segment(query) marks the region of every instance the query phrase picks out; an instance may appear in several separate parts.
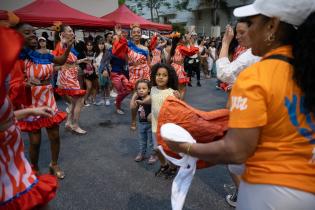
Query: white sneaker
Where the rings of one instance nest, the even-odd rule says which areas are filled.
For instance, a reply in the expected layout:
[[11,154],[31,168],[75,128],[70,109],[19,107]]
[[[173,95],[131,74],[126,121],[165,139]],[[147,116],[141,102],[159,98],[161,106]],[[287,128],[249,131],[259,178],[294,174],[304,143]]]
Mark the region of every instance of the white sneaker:
[[110,91],[110,96],[114,98],[116,98],[118,94],[113,90]]
[[103,99],[101,100],[94,105],[100,106],[105,104],[105,101]]
[[107,106],[111,105],[110,104],[110,100],[108,99],[106,99],[105,104]]
[[124,115],[125,114],[124,111],[120,110],[122,109],[118,109],[117,108],[116,113],[120,115]]

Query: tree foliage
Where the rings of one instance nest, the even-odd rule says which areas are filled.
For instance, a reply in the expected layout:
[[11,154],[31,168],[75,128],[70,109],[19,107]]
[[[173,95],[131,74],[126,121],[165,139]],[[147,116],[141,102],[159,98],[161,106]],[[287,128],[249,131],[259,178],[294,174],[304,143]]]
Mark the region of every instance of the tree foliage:
[[120,5],[125,4],[125,0],[118,0],[118,5]]
[[156,19],[159,20],[160,8],[163,6],[170,8],[171,4],[166,0],[134,0],[134,2],[136,2],[138,8],[141,10],[145,7],[149,8],[150,10],[151,17],[151,21],[155,20],[154,19],[154,11],[156,15]]

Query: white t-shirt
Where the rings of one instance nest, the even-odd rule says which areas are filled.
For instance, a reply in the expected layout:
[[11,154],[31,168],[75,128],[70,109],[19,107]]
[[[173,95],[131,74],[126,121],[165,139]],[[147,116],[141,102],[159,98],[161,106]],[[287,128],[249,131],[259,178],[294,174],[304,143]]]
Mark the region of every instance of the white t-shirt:
[[231,85],[235,83],[236,79],[240,72],[244,70],[248,67],[257,62],[262,58],[253,55],[251,49],[247,49],[245,52],[240,55],[232,62],[226,57],[221,58],[217,59],[216,63],[217,77],[218,79]]
[[158,115],[161,107],[168,96],[173,96],[174,94],[173,95],[174,90],[172,88],[168,88],[163,90],[161,90],[154,86],[154,87],[151,88],[150,97],[151,95],[151,104],[152,122],[152,132],[154,133],[158,132],[157,131]]

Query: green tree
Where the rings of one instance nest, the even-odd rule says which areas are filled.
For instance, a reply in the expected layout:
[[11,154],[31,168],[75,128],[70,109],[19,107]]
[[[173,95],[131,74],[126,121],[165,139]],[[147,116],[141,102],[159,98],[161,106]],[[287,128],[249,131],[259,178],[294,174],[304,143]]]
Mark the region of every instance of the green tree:
[[133,1],[137,3],[137,7],[141,10],[142,10],[142,8],[146,7],[150,9],[151,21],[154,21],[154,12],[156,13],[156,17],[159,23],[159,19],[160,9],[162,6],[166,6],[166,7],[170,8],[170,3],[166,1],[168,0],[135,0]]
[[120,5],[125,4],[125,0],[118,0],[118,5]]

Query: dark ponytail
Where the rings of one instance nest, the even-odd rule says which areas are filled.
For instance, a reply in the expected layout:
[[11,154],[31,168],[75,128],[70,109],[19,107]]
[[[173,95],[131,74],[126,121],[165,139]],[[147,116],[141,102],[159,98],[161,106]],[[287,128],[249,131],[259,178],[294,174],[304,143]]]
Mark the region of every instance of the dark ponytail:
[[180,40],[182,39],[183,35],[182,34],[178,37],[176,37],[172,38],[172,46],[170,52],[170,57],[173,57],[175,53],[175,50]]
[[315,12],[313,12],[304,22],[297,30],[296,37],[295,41],[293,45],[294,67],[294,72],[293,77],[298,86],[300,87],[305,97],[304,102],[304,107],[311,113],[315,114]]

